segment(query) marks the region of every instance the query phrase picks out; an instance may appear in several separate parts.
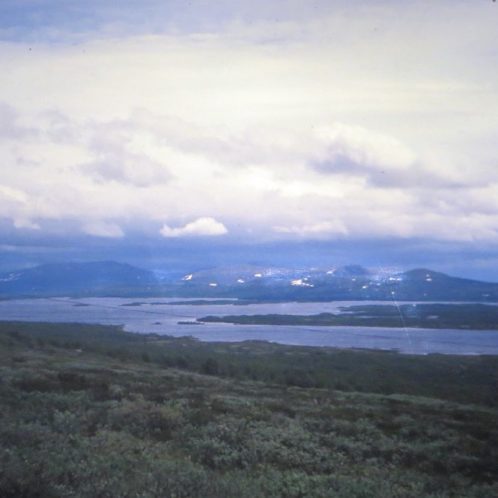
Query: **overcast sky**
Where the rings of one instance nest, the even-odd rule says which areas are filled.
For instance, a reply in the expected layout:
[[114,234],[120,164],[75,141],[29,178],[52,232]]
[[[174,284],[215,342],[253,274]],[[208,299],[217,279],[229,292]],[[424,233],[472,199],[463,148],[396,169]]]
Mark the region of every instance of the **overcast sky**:
[[446,251],[467,250],[469,266],[479,275],[498,268],[498,45],[497,41],[498,5],[490,0],[458,1],[259,0],[123,1],[2,0],[0,7],[0,230],[6,242],[0,249],[11,252],[30,241],[45,245],[65,237],[92,248],[104,242],[109,249],[148,240],[158,244],[181,240],[194,244],[304,242],[346,246],[355,242],[383,251],[389,241],[406,250],[425,240],[428,254],[437,245],[442,268]]

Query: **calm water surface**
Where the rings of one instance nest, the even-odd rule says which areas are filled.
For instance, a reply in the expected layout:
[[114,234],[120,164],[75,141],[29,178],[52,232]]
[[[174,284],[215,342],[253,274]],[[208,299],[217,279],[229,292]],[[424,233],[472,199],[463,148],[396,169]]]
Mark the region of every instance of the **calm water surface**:
[[[340,307],[357,304],[392,304],[392,302],[366,302],[294,303],[237,305],[233,304],[217,305],[165,304],[181,300],[166,298],[129,299],[123,298],[86,298],[80,299],[58,298],[54,299],[31,299],[0,301],[0,320],[95,323],[121,325],[128,331],[143,333],[153,332],[177,337],[192,336],[204,341],[222,341],[235,342],[247,340],[263,340],[292,345],[324,346],[346,348],[359,348],[397,350],[404,353],[425,354],[433,353],[454,354],[498,354],[498,331],[409,329],[370,327],[338,327],[247,325],[211,323],[200,325],[179,325],[179,321],[193,321],[206,315],[249,314],[314,314],[324,312],[338,312]],[[141,303],[135,306],[125,306],[133,303]]]

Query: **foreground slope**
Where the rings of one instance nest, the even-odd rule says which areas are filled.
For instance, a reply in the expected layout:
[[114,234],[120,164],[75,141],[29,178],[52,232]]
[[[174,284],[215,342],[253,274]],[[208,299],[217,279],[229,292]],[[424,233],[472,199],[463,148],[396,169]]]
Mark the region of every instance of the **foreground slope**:
[[[498,358],[403,357],[394,354],[294,348],[260,343],[224,344],[202,344],[186,339],[173,339],[125,334],[118,329],[98,326],[6,323],[0,325],[0,440],[0,495],[4,497],[217,497],[461,497],[496,496],[498,492],[498,418],[496,389]],[[319,384],[336,388],[316,388]]]

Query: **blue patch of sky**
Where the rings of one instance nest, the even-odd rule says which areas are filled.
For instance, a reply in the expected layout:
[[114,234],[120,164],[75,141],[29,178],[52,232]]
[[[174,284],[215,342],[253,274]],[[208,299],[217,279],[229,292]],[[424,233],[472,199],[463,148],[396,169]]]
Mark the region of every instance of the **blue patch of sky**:
[[[359,0],[310,0],[306,1],[288,0],[145,0],[138,1],[94,0],[79,1],[62,0],[1,0],[0,5],[0,39],[11,41],[26,41],[55,42],[95,36],[115,36],[137,34],[215,32],[228,23],[250,24],[261,21],[274,22],[293,20],[298,22],[320,16],[335,9],[348,9],[369,4]],[[382,5],[391,0],[382,0]]]

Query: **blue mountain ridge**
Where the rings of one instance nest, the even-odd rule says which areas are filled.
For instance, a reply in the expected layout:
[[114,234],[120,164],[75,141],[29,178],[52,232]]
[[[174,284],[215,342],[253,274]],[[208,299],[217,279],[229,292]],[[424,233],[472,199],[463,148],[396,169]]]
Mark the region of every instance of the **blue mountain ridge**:
[[95,262],[53,263],[0,274],[0,297],[4,299],[19,297],[92,296],[110,296],[133,297],[144,296],[197,297],[230,297],[250,300],[273,301],[294,300],[309,301],[346,300],[382,300],[459,301],[498,302],[498,284],[454,277],[427,269],[415,269],[404,272],[371,270],[358,265],[352,265],[326,269],[308,268],[288,268],[244,266],[214,268],[174,277],[162,271],[151,271],[112,261]]

